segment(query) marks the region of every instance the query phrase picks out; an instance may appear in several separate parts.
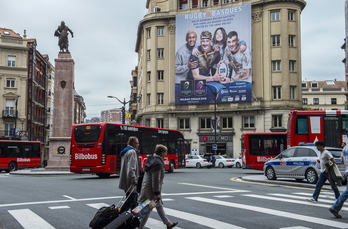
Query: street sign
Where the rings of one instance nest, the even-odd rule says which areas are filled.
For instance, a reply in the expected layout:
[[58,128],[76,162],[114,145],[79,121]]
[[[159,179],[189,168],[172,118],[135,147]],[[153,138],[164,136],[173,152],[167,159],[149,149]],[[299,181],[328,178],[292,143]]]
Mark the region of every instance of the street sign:
[[212,150],[217,150],[217,144],[213,144],[212,146]]
[[128,112],[126,115],[126,118],[130,118],[131,116],[130,112],[129,114]]

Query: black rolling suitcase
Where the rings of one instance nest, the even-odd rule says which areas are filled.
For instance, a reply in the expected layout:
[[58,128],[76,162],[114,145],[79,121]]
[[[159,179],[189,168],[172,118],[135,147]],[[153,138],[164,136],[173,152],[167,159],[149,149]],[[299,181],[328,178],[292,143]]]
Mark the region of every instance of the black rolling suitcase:
[[115,219],[107,225],[104,229],[134,229],[138,227],[140,222],[138,217],[137,217],[130,212],[126,211],[121,214]]
[[102,229],[111,222],[115,219],[122,215],[123,214],[119,214],[120,210],[123,205],[127,200],[130,197],[126,195],[126,193],[135,191],[136,186],[131,186],[124,195],[121,199],[116,206],[114,204],[110,206],[100,208],[95,214],[89,225],[92,229]]

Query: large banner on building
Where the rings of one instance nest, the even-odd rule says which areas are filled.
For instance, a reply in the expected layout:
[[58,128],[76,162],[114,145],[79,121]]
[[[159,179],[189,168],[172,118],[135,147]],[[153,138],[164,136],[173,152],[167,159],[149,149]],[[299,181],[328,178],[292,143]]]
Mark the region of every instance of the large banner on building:
[[252,89],[252,56],[251,52],[252,48],[251,31],[251,4],[245,4],[239,6],[209,11],[189,14],[176,15],[176,51],[175,70],[176,74],[175,79],[175,105],[200,104],[205,104],[214,102],[221,103],[242,102],[251,101]]

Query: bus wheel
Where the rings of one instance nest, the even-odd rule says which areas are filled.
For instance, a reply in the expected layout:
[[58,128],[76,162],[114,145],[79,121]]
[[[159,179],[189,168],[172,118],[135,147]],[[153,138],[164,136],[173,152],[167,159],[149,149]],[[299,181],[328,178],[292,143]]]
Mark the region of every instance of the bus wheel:
[[169,168],[168,173],[173,173],[174,171],[175,166],[173,162],[170,162],[170,164]]
[[8,166],[8,172],[10,172],[14,171],[18,169],[17,166],[18,165],[14,162],[10,162]]
[[267,167],[266,172],[266,177],[270,180],[276,180],[276,177],[274,169],[271,167]]
[[97,173],[96,175],[101,178],[106,178],[110,177],[111,174],[109,173]]
[[318,179],[318,176],[315,170],[311,168],[307,170],[305,174],[305,176],[308,182],[312,184],[316,184]]
[[200,163],[197,163],[196,166],[196,168],[201,168],[202,167]]

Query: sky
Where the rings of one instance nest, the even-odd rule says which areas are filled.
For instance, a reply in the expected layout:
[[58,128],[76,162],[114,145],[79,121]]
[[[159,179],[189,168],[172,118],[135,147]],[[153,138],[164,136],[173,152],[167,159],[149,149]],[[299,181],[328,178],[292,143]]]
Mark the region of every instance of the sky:
[[[53,35],[62,20],[73,31],[74,37],[69,36],[69,50],[75,62],[75,91],[85,99],[87,118],[100,117],[101,111],[123,107],[115,98],[106,98],[110,95],[128,101],[130,97],[130,90],[131,72],[137,65],[137,55],[135,47],[138,25],[147,12],[146,5],[146,0],[58,0],[15,0],[7,1],[0,0],[0,27],[11,29],[23,36],[23,31],[26,30],[27,38],[35,38],[37,42],[37,48],[41,54],[49,54],[49,61],[53,64],[59,53],[58,38]],[[344,0],[307,0],[307,5],[301,14],[302,50],[302,80],[327,80],[331,79],[344,80],[344,52],[341,48],[345,37]]]

